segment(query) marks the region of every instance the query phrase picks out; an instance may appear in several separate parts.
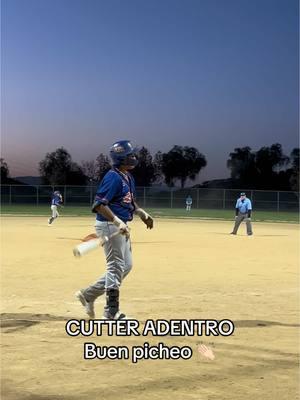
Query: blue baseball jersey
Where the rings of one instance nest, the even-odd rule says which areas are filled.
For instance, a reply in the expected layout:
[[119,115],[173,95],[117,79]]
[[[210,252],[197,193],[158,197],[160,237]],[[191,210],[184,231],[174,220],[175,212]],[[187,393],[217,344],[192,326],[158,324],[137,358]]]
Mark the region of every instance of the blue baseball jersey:
[[62,203],[61,198],[59,195],[54,195],[52,196],[51,205],[55,205],[58,206]]
[[246,198],[243,200],[242,200],[239,198],[236,203],[236,208],[238,208],[241,213],[246,213],[250,210],[252,210],[252,205],[250,199]]
[[[131,221],[133,218],[133,213],[135,209],[134,203],[135,193],[135,186],[134,179],[131,174],[121,174],[117,169],[112,169],[106,173],[98,188],[93,209],[101,204],[109,206],[109,207],[114,214],[124,222]],[[99,221],[108,221],[101,214],[97,213],[96,219]]]
[[192,203],[192,198],[191,197],[187,197],[186,199],[186,203],[187,205],[191,205]]

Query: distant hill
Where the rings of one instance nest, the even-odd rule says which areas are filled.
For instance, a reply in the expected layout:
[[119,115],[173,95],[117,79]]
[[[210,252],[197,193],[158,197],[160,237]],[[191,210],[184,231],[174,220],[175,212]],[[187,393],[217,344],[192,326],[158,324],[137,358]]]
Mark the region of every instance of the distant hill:
[[230,178],[226,178],[228,179],[217,179],[209,181],[206,181],[201,184],[199,184],[192,187],[194,188],[215,188],[230,189],[236,187],[236,181]]
[[29,176],[18,176],[20,177],[15,177],[14,179],[24,184],[32,186],[41,185],[42,183],[42,179],[41,177]]
[[1,181],[1,185],[24,185],[24,183],[20,181],[19,181],[15,178],[7,178],[5,181]]

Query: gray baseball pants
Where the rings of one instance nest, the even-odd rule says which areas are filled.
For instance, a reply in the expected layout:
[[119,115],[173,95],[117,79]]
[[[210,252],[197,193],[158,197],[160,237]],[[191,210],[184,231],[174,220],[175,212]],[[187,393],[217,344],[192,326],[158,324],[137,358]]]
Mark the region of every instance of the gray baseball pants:
[[[125,235],[119,234],[110,239],[103,247],[106,258],[106,273],[99,278],[98,280],[83,291],[84,296],[87,301],[94,301],[96,298],[105,293],[106,289],[115,289],[119,290],[121,284],[123,280],[128,274],[132,267],[132,256],[130,239],[126,239]],[[116,226],[108,222],[96,221],[96,233],[98,237],[105,236],[109,236],[118,230]]]
[[248,235],[250,235],[253,233],[252,230],[252,226],[251,222],[248,217],[248,213],[243,213],[239,212],[237,217],[235,221],[235,224],[233,229],[233,233],[236,234],[239,228],[239,227],[243,220],[247,221],[246,222],[247,232]]

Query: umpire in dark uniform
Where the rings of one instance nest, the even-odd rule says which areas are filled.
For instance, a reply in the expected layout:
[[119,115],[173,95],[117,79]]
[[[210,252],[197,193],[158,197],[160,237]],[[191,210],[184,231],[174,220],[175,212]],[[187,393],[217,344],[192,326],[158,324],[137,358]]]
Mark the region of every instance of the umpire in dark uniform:
[[243,192],[242,192],[237,200],[236,205],[236,209],[235,224],[233,230],[230,234],[236,235],[239,227],[242,221],[245,220],[247,229],[247,234],[248,236],[253,235],[251,221],[251,217],[252,207],[251,200],[247,198],[245,193]]

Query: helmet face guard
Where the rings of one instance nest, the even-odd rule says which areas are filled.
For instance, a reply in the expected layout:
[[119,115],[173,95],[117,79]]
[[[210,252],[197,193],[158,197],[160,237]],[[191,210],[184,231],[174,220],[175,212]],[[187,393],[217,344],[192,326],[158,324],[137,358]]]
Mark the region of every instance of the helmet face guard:
[[115,143],[113,145],[110,150],[110,155],[113,162],[113,165],[116,167],[123,165],[135,167],[138,163],[137,156],[136,158],[137,148],[133,148],[129,140],[123,140]]

